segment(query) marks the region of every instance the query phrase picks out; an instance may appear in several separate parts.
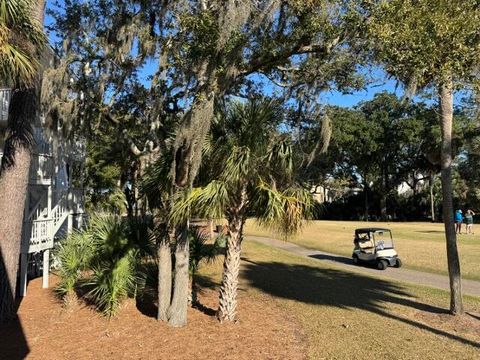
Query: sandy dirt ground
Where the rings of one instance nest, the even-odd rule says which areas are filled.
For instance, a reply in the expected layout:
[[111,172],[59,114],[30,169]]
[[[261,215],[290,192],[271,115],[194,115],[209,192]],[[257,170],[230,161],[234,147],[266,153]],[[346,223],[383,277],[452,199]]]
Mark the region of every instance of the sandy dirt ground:
[[[248,297],[245,292],[240,292],[239,312],[241,316],[236,324],[219,324],[214,315],[218,300],[218,292],[206,288],[200,293],[199,300],[203,305],[202,309],[189,309],[187,327],[175,329],[155,320],[156,306],[136,304],[134,300],[127,300],[117,317],[109,320],[86,305],[80,305],[71,312],[66,312],[54,295],[52,289],[41,289],[41,278],[29,282],[27,295],[20,304],[17,321],[4,325],[0,329],[0,359],[168,359],[305,359],[307,352],[306,337],[294,318],[289,316],[277,306],[266,296]],[[51,283],[55,283],[55,279],[52,275]]]

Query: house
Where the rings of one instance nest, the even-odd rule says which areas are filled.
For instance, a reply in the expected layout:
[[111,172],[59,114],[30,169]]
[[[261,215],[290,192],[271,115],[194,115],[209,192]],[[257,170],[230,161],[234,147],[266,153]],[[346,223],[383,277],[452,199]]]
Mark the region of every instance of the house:
[[[37,276],[41,271],[43,278],[43,288],[48,287],[48,277],[52,255],[51,251],[58,239],[74,229],[81,227],[85,219],[83,187],[74,187],[70,170],[83,161],[85,152],[82,148],[83,144],[78,143],[80,150],[70,151],[66,143],[60,140],[55,141],[47,136],[42,123],[42,119],[35,119],[33,126],[33,135],[35,142],[33,148],[29,176],[29,182],[24,214],[20,262],[20,296],[26,296],[27,277]],[[0,134],[4,132],[7,125],[9,100],[11,93],[11,89],[3,88],[0,92]],[[1,158],[5,140],[0,136],[0,158]]]

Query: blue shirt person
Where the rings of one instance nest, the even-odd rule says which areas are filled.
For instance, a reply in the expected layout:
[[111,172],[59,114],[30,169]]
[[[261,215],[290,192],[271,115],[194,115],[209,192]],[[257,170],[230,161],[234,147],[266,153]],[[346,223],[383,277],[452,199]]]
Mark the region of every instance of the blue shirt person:
[[456,233],[459,234],[461,233],[461,230],[463,219],[462,209],[461,211],[460,209],[455,212],[455,224],[456,222],[455,229]]

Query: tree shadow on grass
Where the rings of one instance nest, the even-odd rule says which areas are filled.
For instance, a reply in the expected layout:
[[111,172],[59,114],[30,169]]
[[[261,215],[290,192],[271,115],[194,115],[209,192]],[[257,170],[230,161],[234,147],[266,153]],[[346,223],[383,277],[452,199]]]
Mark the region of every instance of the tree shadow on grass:
[[317,254],[313,255],[309,255],[309,257],[321,260],[326,260],[330,261],[344,264],[351,265],[353,266],[352,259],[349,257],[340,256],[334,255],[320,254]]
[[369,311],[383,316],[465,344],[480,348],[480,343],[440,330],[413,320],[392,314],[387,309],[387,302],[413,308],[423,311],[434,313],[448,313],[444,309],[415,301],[412,297],[404,288],[386,280],[378,279],[340,270],[320,268],[302,265],[293,265],[276,262],[255,262],[245,259],[243,271],[243,277],[249,282],[250,286],[257,288],[268,294],[281,298],[294,300],[309,304],[324,305],[346,309],[357,309]]
[[418,230],[420,231],[416,231],[414,232],[421,233],[429,234],[434,233],[444,233],[444,231],[442,230],[424,230],[422,231]]
[[473,318],[477,320],[480,320],[480,316],[472,314],[473,313],[466,312],[466,314]]

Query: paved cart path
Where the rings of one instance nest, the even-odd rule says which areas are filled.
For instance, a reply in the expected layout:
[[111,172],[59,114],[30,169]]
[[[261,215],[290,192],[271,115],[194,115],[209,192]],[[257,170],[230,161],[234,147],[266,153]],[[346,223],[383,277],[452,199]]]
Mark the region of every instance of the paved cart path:
[[[334,264],[335,266],[343,268],[347,270],[379,277],[387,278],[447,290],[449,290],[449,280],[447,276],[402,268],[388,268],[382,271],[374,268],[352,265],[351,258],[340,255],[310,249],[291,243],[271,238],[248,235],[244,237],[248,240],[253,240],[276,248],[285,250],[298,255],[316,259]],[[480,281],[462,279],[462,285],[463,293],[480,297]]]

